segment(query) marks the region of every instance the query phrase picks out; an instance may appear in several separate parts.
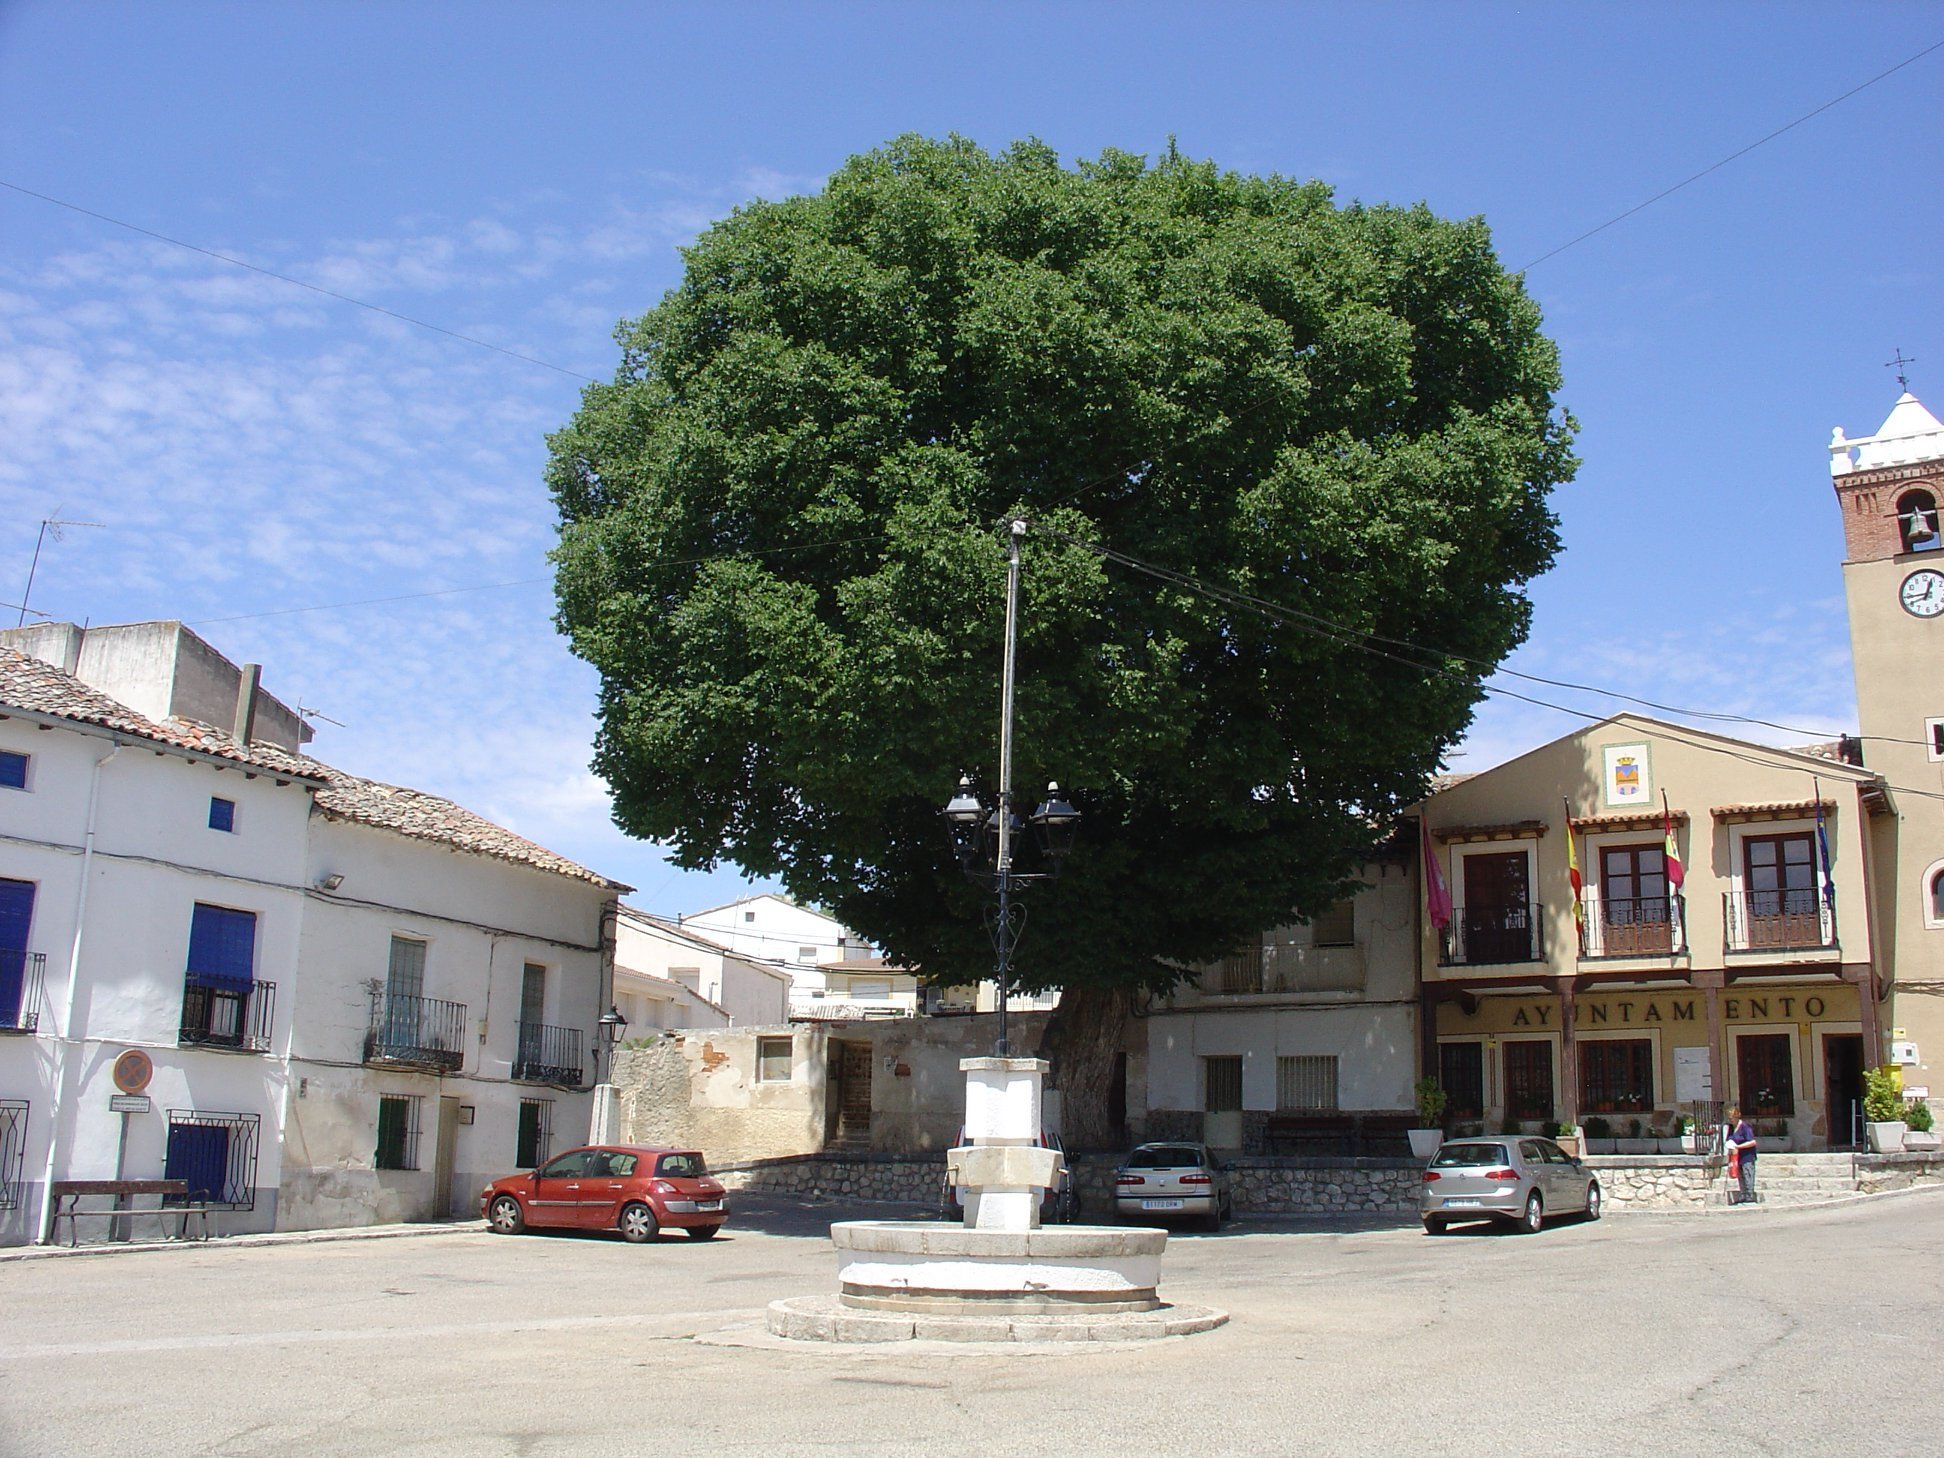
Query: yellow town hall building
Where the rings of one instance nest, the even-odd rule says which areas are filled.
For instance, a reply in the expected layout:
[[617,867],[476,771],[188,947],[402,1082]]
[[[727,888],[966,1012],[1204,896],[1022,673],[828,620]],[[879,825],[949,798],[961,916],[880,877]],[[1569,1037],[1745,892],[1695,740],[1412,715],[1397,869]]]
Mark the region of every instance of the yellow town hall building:
[[1450,1117],[1488,1122],[1602,1119],[1619,1135],[1670,1136],[1682,1117],[1736,1101],[1786,1147],[1814,1150],[1856,1143],[1864,1068],[1898,1064],[1911,1097],[1930,1097],[1934,1066],[1944,1072],[1944,548],[1937,512],[1944,485],[1944,426],[1907,393],[1872,437],[1832,440],[1832,475],[1841,512],[1860,734],[1835,744],[1780,750],[1623,713],[1438,791],[1421,808],[1426,899],[1418,946],[1420,1065],[1446,1088]]

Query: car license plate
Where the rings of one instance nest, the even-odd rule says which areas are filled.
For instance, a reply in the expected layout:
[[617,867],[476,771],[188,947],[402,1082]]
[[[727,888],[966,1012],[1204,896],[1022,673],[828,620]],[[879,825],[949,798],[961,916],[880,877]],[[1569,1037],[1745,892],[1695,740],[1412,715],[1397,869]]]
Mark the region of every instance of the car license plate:
[[1444,1202],[1446,1208],[1472,1207],[1478,1207],[1483,1203],[1479,1198],[1449,1198]]
[[1183,1208],[1183,1201],[1179,1199],[1146,1199],[1142,1201],[1142,1209],[1155,1211],[1168,1210],[1178,1210]]
[[698,1211],[718,1211],[722,1209],[722,1201],[718,1199],[697,1201],[696,1207]]

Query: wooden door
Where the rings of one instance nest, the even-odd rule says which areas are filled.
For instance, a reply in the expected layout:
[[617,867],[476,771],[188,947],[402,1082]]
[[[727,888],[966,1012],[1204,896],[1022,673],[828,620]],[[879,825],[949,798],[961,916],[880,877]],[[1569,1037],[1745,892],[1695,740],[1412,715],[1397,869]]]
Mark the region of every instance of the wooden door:
[[1604,848],[1601,853],[1601,944],[1605,955],[1667,954],[1672,948],[1672,906],[1668,891],[1664,847],[1656,844]]
[[1860,1128],[1859,1110],[1863,1094],[1863,1040],[1859,1034],[1827,1034],[1823,1039],[1827,1120],[1827,1145],[1833,1149],[1854,1148]]
[[1555,1105],[1552,1048],[1549,1042],[1537,1040],[1516,1040],[1503,1043],[1506,1117],[1519,1120],[1551,1120],[1554,1116]]
[[1814,840],[1809,832],[1747,837],[1743,843],[1748,946],[1756,948],[1819,947],[1823,941],[1817,897]]
[[1524,850],[1510,852],[1469,855],[1463,858],[1464,905],[1462,910],[1463,960],[1468,964],[1523,962],[1534,957],[1527,860]]
[[1793,1064],[1790,1037],[1783,1034],[1745,1034],[1737,1036],[1738,1101],[1745,1116],[1752,1120],[1759,1117],[1786,1118],[1794,1115]]
[[844,1042],[836,1045],[838,1082],[835,1140],[839,1143],[869,1145],[872,1105],[872,1049],[869,1043]]

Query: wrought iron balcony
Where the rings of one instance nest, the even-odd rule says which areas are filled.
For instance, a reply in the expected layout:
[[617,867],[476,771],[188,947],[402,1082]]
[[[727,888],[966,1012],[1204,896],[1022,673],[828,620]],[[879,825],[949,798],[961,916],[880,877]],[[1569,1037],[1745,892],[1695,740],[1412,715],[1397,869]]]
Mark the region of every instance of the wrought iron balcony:
[[1542,908],[1534,903],[1508,906],[1454,906],[1441,962],[1445,965],[1479,966],[1530,962],[1544,960]]
[[1784,890],[1730,892],[1724,894],[1724,922],[1728,952],[1776,951],[1785,952],[1832,949],[1838,944],[1835,910],[1815,887]]
[[258,1052],[269,1051],[274,1015],[275,983],[258,981],[242,984],[205,979],[192,972],[185,984],[178,1039],[180,1045],[210,1046]]
[[1684,955],[1688,950],[1685,929],[1685,901],[1680,895],[1626,898],[1604,897],[1590,887],[1583,902],[1584,922],[1581,932],[1581,958]]
[[460,1003],[379,991],[372,994],[370,1025],[365,1042],[364,1060],[368,1063],[416,1067],[455,1072],[462,1064],[467,1007]]
[[521,1021],[518,1025],[517,1052],[512,1076],[517,1080],[579,1087],[585,1082],[580,1029]]
[[0,1032],[11,1031],[29,1033],[37,1030],[39,1009],[43,994],[46,958],[44,953],[30,953],[22,950],[0,949]]

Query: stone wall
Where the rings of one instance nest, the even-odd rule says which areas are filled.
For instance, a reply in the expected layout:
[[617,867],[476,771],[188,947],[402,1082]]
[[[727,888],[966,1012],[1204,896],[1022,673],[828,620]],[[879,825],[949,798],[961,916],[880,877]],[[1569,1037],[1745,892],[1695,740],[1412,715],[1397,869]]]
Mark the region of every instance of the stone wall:
[[1878,1193],[1920,1185],[1944,1182],[1944,1152],[1906,1153],[1880,1155],[1860,1154],[1854,1160],[1857,1189],[1863,1193]]
[[1605,1206],[1610,1210],[1641,1209],[1703,1209],[1707,1204],[1710,1190],[1726,1190],[1722,1164],[1694,1156],[1617,1156],[1588,1156],[1583,1163],[1598,1177]]

